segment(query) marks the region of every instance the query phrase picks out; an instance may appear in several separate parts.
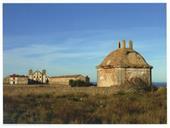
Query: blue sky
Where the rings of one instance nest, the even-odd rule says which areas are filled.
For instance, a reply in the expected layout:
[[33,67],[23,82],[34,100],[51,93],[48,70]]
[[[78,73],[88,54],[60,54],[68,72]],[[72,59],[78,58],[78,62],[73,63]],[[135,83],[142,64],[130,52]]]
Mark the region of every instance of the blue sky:
[[91,81],[96,81],[96,66],[101,63],[105,56],[117,48],[117,42],[123,40],[133,40],[134,44],[134,49],[143,55],[147,62],[154,67],[152,76],[154,82],[166,82],[166,4],[4,4],[3,8],[3,74],[4,76],[15,73],[20,74],[27,74],[28,69],[39,70],[46,69],[49,75],[82,74],[90,76]]

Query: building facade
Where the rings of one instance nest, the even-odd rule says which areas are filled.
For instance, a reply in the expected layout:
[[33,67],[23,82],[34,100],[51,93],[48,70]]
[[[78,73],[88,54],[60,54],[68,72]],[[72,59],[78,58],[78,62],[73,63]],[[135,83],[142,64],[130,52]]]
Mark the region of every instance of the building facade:
[[90,80],[88,76],[84,76],[80,74],[76,75],[71,75],[59,76],[55,76],[49,77],[49,84],[51,84],[55,85],[53,84],[58,85],[69,85],[69,81],[72,80],[80,80],[85,82],[89,82]]
[[120,41],[118,44],[118,49],[112,52],[107,56],[106,57],[101,64],[97,66],[97,86],[100,87],[109,87],[113,86],[115,87],[128,84],[134,85],[137,84],[143,84],[147,86],[151,86],[152,82],[152,74],[151,69],[152,71],[152,66],[148,64],[144,58],[136,51],[133,49],[133,45],[132,41],[129,41],[129,46],[130,47],[126,48],[126,44],[125,40],[123,40],[122,44],[122,48]]
[[28,77],[24,75],[20,75],[14,74],[12,75],[11,75],[5,78],[4,80],[4,84],[16,85],[21,84],[28,84]]
[[38,70],[34,72],[33,71],[31,68],[28,73],[28,84],[48,84],[48,80],[49,82],[48,77],[46,71],[47,70],[42,70],[42,72],[38,71]]

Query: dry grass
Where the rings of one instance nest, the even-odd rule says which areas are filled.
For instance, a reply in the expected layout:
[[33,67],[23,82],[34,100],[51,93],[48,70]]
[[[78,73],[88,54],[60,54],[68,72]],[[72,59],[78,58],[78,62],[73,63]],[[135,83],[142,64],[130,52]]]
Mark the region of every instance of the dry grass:
[[114,91],[113,88],[107,88],[85,87],[78,87],[74,88],[54,86],[39,87],[22,85],[24,86],[4,86],[4,102],[3,106],[4,112],[4,123],[51,123],[57,123],[61,124],[66,123],[78,124],[111,123],[136,124],[151,123],[158,124],[167,123],[167,113],[166,88],[157,89],[159,90],[143,93],[126,93],[122,91]]

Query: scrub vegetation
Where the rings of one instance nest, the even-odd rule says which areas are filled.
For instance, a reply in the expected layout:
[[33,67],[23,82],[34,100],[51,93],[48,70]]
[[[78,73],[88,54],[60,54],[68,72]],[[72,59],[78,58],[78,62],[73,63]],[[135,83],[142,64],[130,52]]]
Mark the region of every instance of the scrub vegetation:
[[23,124],[27,123],[40,124],[163,124],[167,123],[167,91],[165,87],[155,88],[148,91],[142,91],[138,92],[134,91],[133,92],[121,90],[117,90],[113,91],[115,88],[108,88],[86,87],[71,87],[49,86],[33,86],[24,85],[20,86],[3,86],[3,122],[6,124],[16,123]]

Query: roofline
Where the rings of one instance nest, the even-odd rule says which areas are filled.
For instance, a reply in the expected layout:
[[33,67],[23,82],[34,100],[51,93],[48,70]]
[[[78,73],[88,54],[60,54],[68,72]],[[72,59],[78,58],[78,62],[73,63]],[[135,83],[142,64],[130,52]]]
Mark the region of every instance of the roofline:
[[76,74],[78,75],[69,75],[57,76],[52,76],[48,78],[65,78],[68,77],[66,78],[71,77],[77,77],[81,76],[85,77],[81,74]]
[[[153,66],[149,65],[143,56],[138,52],[133,49],[127,48],[119,48],[121,49],[117,49],[111,52],[106,56],[102,62],[102,63],[95,67],[98,69],[99,68],[151,68],[152,70]],[[117,64],[111,65],[103,64],[106,60],[106,58],[110,57],[114,52],[118,52],[120,50],[126,50],[124,49],[130,50],[126,52],[130,53],[128,52],[133,52],[139,55],[143,60],[145,64],[137,65],[131,65],[127,64],[121,65],[122,64],[115,65]]]
[[143,67],[139,66],[140,67],[136,66],[130,66],[132,67],[128,66],[126,67],[112,66],[113,65],[105,66],[101,66],[99,65],[95,67],[98,69],[103,68],[104,69],[117,68],[148,68],[152,69],[154,67],[149,65],[150,66],[141,66]]
[[16,74],[14,75],[9,75],[6,77],[29,77],[25,75],[20,75]]

